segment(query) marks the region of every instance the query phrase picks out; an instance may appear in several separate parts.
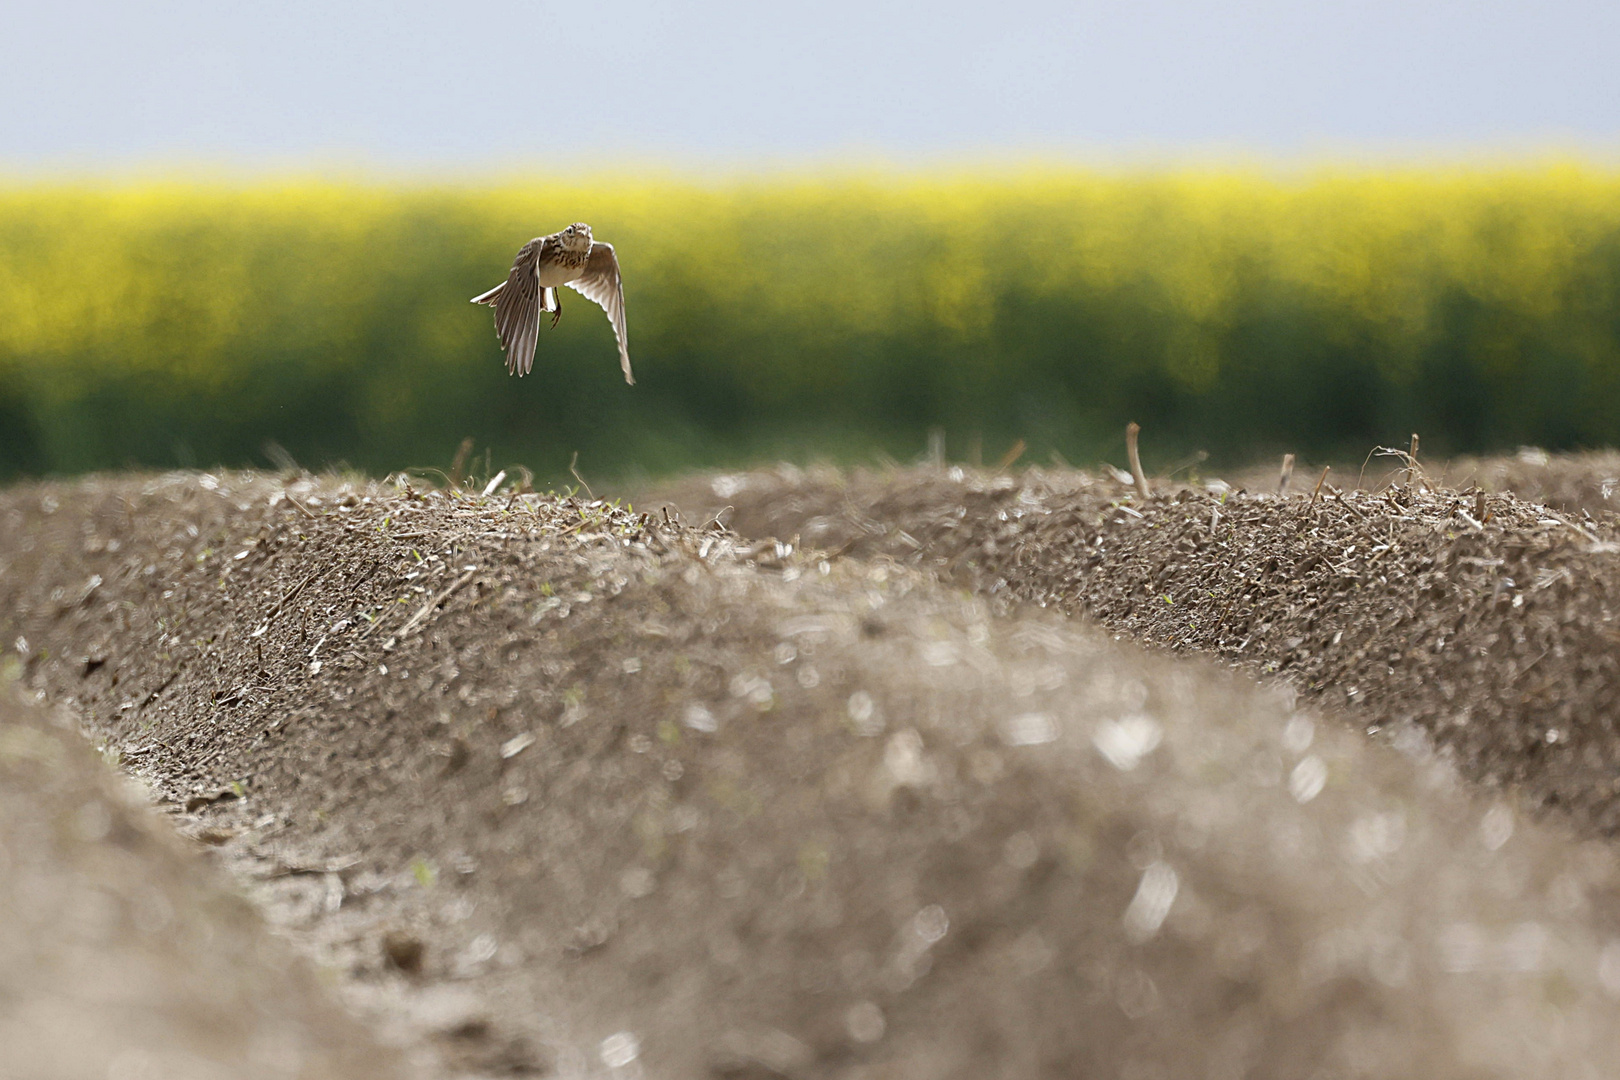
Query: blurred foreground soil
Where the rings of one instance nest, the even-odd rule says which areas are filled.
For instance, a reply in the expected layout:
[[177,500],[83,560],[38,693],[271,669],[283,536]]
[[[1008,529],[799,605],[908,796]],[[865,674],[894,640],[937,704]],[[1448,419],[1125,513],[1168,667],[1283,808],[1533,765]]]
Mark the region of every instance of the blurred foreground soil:
[[285,943],[268,938],[258,913],[203,864],[122,778],[102,763],[66,714],[23,703],[10,689],[0,691],[0,1079],[21,1080],[84,1078],[190,1080],[237,1077],[358,1079],[398,1076],[394,1062],[359,1025],[335,1008],[330,993]]
[[[1343,660],[1310,667],[1298,684],[1258,685],[1210,660],[1153,655],[1103,628],[1217,653],[1243,632],[1259,666],[1341,648],[1326,631],[1290,647],[1298,606],[1378,624],[1374,581],[1414,613],[1404,633],[1420,654],[1428,609],[1451,605],[1482,632],[1580,654],[1593,687],[1612,677],[1588,580],[1607,580],[1608,524],[1562,519],[1499,494],[1471,527],[1472,498],[1416,492],[1283,502],[1189,489],[1137,504],[1115,484],[1085,476],[770,474],[709,478],[672,495],[692,523],[729,503],[735,532],[557,496],[457,494],[325,479],[196,474],[27,485],[0,494],[0,628],[12,689],[82,726],[213,864],[179,861],[201,884],[170,900],[182,922],[224,882],[253,899],[274,933],[320,966],[331,988],[414,1075],[614,1077],[1604,1077],[1620,1053],[1620,862],[1604,830],[1607,793],[1566,800],[1583,814],[1530,821],[1520,799],[1601,774],[1603,711],[1580,696],[1556,722],[1595,763],[1588,772],[1527,768],[1483,787],[1466,748],[1418,708],[1370,741],[1330,703]],[[0,824],[7,864],[72,865],[11,801]],[[49,1028],[15,1025],[45,976],[0,988],[0,1020],[27,1054],[61,1049]],[[86,994],[96,975],[60,965],[74,937],[47,926],[29,944]],[[270,978],[254,1008],[295,1011],[302,991]],[[113,920],[96,940],[109,957],[147,931]],[[1461,545],[1445,564],[1449,591],[1430,595],[1442,545]],[[78,1022],[113,1042],[133,1038],[85,1011]],[[0,890],[0,926],[31,901]],[[59,766],[5,761],[47,785]],[[0,742],[40,726],[6,713]],[[1218,559],[1176,554],[1200,543],[1226,546]],[[1462,694],[1487,674],[1479,663],[1456,676]],[[314,1049],[292,1075],[322,1075]],[[1222,596],[1226,623],[1195,593]]]

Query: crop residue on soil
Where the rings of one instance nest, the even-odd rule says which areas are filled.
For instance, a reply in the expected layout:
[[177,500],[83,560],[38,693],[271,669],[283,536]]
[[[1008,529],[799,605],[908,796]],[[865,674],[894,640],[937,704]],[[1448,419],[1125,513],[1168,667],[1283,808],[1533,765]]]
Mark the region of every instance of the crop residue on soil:
[[[915,553],[941,551],[939,535],[896,528],[846,489],[819,516],[860,510],[858,534],[897,547],[820,553],[581,500],[506,493],[484,498],[329,480],[186,475],[26,486],[0,495],[0,632],[24,688],[77,717],[332,979],[349,1003],[423,1075],[910,1077],[1054,1076],[1598,1076],[1620,1049],[1612,1014],[1620,988],[1620,864],[1607,844],[1572,841],[1462,787],[1414,726],[1399,753],[1210,665],[1142,654],[1077,619],[996,604],[1033,551],[1016,527],[1054,512],[1017,484],[962,494],[954,528],[1012,552],[981,599],[942,582]],[[1073,476],[1065,498],[1119,499]],[[1128,535],[1111,517],[1089,527],[1108,544]],[[803,515],[823,496],[804,486],[786,494]],[[942,490],[916,486],[916,504],[933,513]]]
[[[1559,511],[1507,495],[1397,485],[1378,491],[1299,490],[1289,497],[1183,484],[1143,501],[1116,479],[1032,470],[1017,478],[921,468],[886,473],[782,470],[713,478],[708,490],[689,482],[667,496],[692,514],[730,505],[729,523],[744,535],[797,536],[809,544],[859,555],[886,554],[968,585],[987,596],[1088,615],[1107,628],[1153,645],[1212,654],[1289,681],[1333,706],[1349,706],[1365,725],[1397,731],[1415,723],[1473,779],[1512,786],[1535,804],[1560,807],[1582,826],[1608,835],[1620,827],[1620,737],[1620,529],[1614,516]],[[1582,491],[1568,467],[1559,467],[1556,485]],[[1497,474],[1489,465],[1470,467],[1469,473]]]

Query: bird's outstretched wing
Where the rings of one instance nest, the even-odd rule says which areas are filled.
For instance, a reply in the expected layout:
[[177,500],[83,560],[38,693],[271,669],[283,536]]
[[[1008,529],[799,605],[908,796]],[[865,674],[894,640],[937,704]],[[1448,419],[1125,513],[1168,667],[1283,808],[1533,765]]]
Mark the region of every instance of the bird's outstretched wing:
[[602,307],[611,322],[617,340],[622,370],[627,384],[634,384],[628,350],[622,285],[619,265],[612,245],[596,241],[592,246],[582,276],[566,284]]
[[473,299],[474,303],[489,304],[495,308],[494,318],[499,340],[506,353],[509,374],[525,375],[531,371],[538,336],[541,292],[538,280],[538,265],[547,238],[539,237],[528,242],[519,250],[505,283]]

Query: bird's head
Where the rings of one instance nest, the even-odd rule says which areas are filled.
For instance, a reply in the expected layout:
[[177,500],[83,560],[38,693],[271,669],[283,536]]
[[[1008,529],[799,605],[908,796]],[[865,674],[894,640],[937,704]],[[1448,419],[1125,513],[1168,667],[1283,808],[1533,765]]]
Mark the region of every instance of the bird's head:
[[588,251],[591,247],[593,242],[590,226],[584,223],[576,223],[561,231],[560,238],[564,248],[571,251]]

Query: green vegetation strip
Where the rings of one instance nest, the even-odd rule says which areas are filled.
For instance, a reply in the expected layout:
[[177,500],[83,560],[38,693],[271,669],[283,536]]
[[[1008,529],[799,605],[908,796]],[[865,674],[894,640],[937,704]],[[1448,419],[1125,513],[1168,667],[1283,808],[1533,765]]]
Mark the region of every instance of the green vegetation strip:
[[[343,461],[370,470],[447,464],[462,438],[472,435],[499,467],[524,459],[546,479],[565,480],[572,451],[587,476],[739,461],[767,452],[797,456],[912,455],[931,426],[944,427],[953,456],[1025,439],[1035,460],[1053,450],[1087,461],[1132,418],[1184,444],[1227,459],[1270,445],[1319,456],[1421,432],[1435,453],[1531,442],[1554,447],[1620,442],[1620,174],[1586,167],[1534,163],[1503,168],[1277,176],[1237,172],[1123,174],[1044,169],[980,175],[783,176],[709,184],[663,177],[450,187],[267,181],[249,184],[16,185],[0,191],[0,475],[140,465],[263,463],[268,439],[311,466]],[[488,311],[466,302],[501,279],[521,241],[580,219],[620,250],[638,386],[621,385],[607,320],[575,296],[559,329],[542,333],[535,374],[520,382],[505,375]]]

